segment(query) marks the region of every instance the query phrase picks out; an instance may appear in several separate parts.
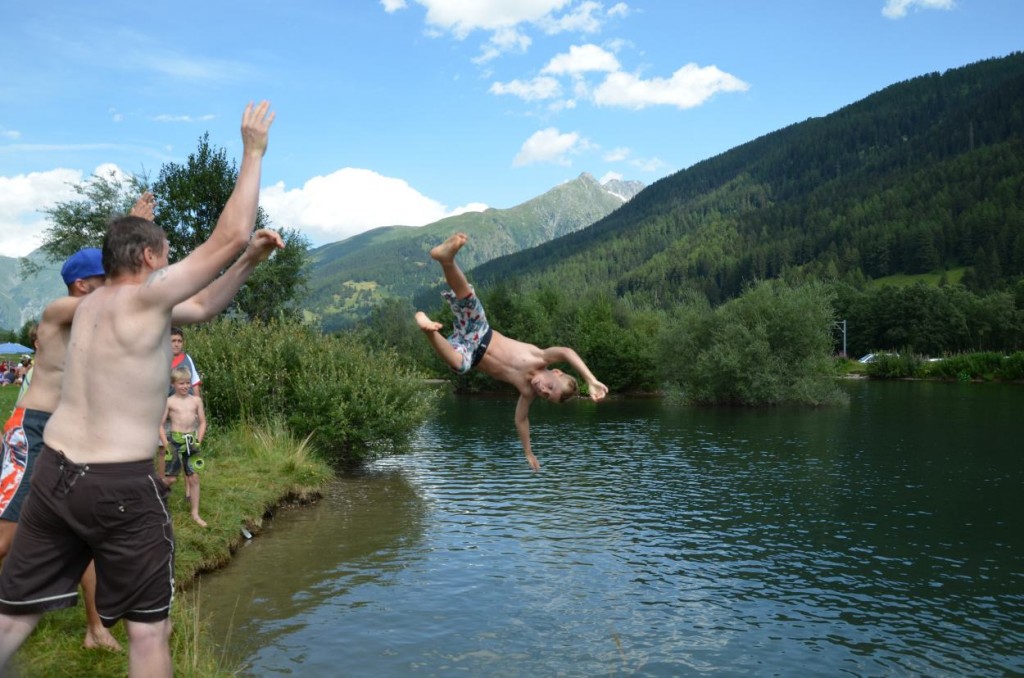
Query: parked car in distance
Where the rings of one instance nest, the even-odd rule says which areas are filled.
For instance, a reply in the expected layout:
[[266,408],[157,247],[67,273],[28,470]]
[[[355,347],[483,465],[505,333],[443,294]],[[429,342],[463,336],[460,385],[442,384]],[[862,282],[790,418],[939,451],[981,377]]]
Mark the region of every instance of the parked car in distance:
[[857,362],[864,364],[868,364],[876,361],[879,357],[884,356],[888,356],[897,357],[900,355],[897,353],[888,353],[883,352],[879,353],[869,353],[861,357]]

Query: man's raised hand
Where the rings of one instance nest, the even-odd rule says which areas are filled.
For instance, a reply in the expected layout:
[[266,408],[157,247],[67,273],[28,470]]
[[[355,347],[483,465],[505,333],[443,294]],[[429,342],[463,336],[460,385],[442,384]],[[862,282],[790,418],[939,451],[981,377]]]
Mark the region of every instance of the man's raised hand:
[[147,191],[141,195],[133,206],[129,214],[132,216],[140,217],[150,221],[154,218],[155,197],[152,193]]
[[249,103],[244,111],[241,130],[242,134],[244,151],[248,153],[255,153],[262,157],[267,148],[269,129],[277,113],[270,111],[270,103],[265,100],[256,105]]
[[283,249],[285,246],[280,234],[270,229],[259,229],[253,233],[252,237],[246,250],[246,255],[252,258],[255,265],[266,260],[272,253],[275,249]]

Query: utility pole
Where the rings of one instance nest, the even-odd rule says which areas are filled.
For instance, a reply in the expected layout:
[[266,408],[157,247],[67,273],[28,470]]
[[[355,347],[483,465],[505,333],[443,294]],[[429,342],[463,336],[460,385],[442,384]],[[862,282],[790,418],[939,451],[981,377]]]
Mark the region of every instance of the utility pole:
[[845,320],[834,322],[834,327],[840,328],[842,332],[842,349],[841,356],[845,358],[847,357],[847,320],[843,319]]

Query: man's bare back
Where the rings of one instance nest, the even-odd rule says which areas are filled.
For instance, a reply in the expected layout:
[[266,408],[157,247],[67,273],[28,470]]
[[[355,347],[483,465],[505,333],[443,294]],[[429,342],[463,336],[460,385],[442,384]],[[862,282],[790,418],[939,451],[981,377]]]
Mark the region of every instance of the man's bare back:
[[169,372],[170,348],[165,339],[170,327],[169,308],[147,306],[139,294],[145,285],[133,283],[109,284],[94,292],[79,305],[70,337],[61,400],[47,427],[44,439],[48,446],[64,452],[75,463],[140,461],[151,458],[154,438],[167,396],[165,372]]

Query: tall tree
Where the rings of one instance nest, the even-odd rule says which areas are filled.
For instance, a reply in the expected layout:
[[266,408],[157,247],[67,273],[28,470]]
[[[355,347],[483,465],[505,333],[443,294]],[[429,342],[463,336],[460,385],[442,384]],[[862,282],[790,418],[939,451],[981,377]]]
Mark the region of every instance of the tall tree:
[[[49,217],[51,225],[44,231],[42,249],[47,259],[52,262],[61,261],[83,247],[101,247],[107,225],[112,218],[127,213],[136,199],[148,187],[145,177],[119,175],[113,170],[108,173],[95,175],[72,187],[79,197],[75,199],[59,203],[43,212]],[[37,272],[38,266],[24,257],[20,262],[23,278]]]
[[[161,167],[158,179],[150,189],[157,199],[154,220],[167,234],[171,263],[184,257],[208,238],[235,185],[238,173],[236,162],[228,160],[225,150],[210,146],[208,133],[199,138],[197,150],[189,156],[184,164],[168,163]],[[45,232],[42,248],[51,261],[61,260],[82,247],[101,246],[107,225],[112,218],[127,213],[136,199],[148,186],[147,178],[135,176],[122,177],[112,173],[105,176],[95,176],[75,187],[78,199],[60,203],[45,212],[53,223]],[[300,312],[298,302],[305,295],[308,241],[299,231],[289,228],[280,228],[286,249],[277,251],[269,260],[258,268],[237,295],[229,311],[265,321],[274,318],[297,318]],[[256,228],[270,227],[266,213],[260,208],[257,213]],[[22,273],[32,273],[32,267],[27,259],[22,259]]]
[[[233,190],[238,174],[237,163],[229,160],[225,149],[211,146],[208,133],[199,138],[196,151],[188,156],[184,164],[170,163],[163,165],[152,190],[158,199],[154,221],[164,229],[168,237],[171,263],[176,261],[203,243],[213,231],[218,218]],[[286,246],[256,271],[234,300],[232,308],[248,317],[266,320],[281,316],[295,319],[300,314],[297,303],[306,291],[305,265],[309,242],[303,235],[294,229],[286,228],[280,230]],[[257,211],[256,228],[269,227],[269,219],[261,206]]]

